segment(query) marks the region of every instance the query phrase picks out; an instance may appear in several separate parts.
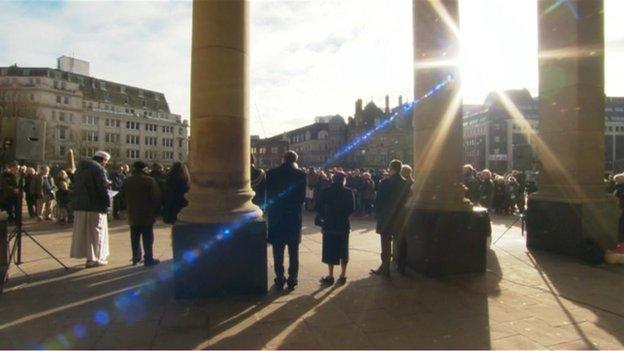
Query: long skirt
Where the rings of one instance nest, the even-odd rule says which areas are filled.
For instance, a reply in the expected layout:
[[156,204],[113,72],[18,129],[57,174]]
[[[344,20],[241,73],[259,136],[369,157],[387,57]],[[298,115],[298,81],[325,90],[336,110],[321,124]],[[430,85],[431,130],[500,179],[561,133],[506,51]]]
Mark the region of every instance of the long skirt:
[[109,254],[109,247],[108,228],[107,215],[103,213],[82,211],[74,211],[73,235],[70,256],[73,258],[85,258],[89,261],[100,262],[105,262]]
[[336,265],[340,264],[340,259],[345,263],[347,263],[349,258],[349,231],[347,230],[335,231],[323,230],[322,255],[322,262],[328,264]]

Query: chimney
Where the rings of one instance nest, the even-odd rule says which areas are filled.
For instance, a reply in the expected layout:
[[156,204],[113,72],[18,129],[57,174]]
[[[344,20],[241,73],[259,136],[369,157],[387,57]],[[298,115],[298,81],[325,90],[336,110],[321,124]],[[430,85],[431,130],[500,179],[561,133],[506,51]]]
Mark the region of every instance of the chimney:
[[361,113],[363,109],[362,108],[362,101],[363,100],[359,99],[356,101],[355,108],[355,112],[356,114]]
[[390,110],[389,103],[389,95],[386,95],[385,98],[385,113],[388,114],[389,114]]
[[402,96],[399,96],[398,102],[399,104],[399,106],[402,106],[403,105],[403,101]]

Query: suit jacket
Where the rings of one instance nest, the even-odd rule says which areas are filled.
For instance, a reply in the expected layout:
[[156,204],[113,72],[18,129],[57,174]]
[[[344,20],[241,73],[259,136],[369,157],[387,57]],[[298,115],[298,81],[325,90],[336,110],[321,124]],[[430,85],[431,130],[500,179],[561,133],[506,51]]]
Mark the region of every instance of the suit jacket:
[[377,197],[375,203],[375,210],[377,218],[376,232],[382,235],[396,235],[401,232],[403,225],[405,206],[407,200],[410,194],[410,187],[408,181],[399,174],[396,174],[379,182]]
[[267,172],[266,179],[266,187],[267,199],[266,204],[268,216],[268,242],[274,244],[298,243],[301,238],[302,214],[302,206],[305,199],[306,175],[303,171],[297,168],[296,165],[283,164],[280,166],[272,169]]

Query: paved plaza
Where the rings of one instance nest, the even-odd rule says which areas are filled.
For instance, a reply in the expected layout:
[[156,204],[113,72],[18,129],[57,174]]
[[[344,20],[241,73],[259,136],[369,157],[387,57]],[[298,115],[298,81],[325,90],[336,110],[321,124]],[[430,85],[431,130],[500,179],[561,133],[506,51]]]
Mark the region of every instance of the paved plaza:
[[111,221],[110,240],[112,254],[108,266],[84,270],[82,261],[69,259],[70,229],[51,222],[29,222],[26,229],[71,267],[66,272],[28,240],[24,239],[24,264],[20,267],[31,277],[26,277],[13,266],[8,287],[0,298],[0,348],[188,349],[193,348],[232,349],[379,349],[423,348],[430,349],[622,349],[624,344],[624,268],[617,266],[591,267],[570,259],[546,253],[527,251],[518,222],[503,235],[516,217],[493,217],[493,244],[488,256],[488,268],[485,274],[431,279],[412,272],[406,278],[395,274],[389,279],[369,275],[369,270],[379,264],[379,244],[372,219],[354,219],[351,237],[351,256],[347,285],[320,287],[317,280],[327,271],[321,261],[321,236],[309,213],[305,216],[299,287],[293,292],[271,291],[264,297],[237,297],[188,301],[173,300],[170,227],[160,224],[156,231],[155,253],[164,263],[151,269],[131,266],[128,227],[124,221]]

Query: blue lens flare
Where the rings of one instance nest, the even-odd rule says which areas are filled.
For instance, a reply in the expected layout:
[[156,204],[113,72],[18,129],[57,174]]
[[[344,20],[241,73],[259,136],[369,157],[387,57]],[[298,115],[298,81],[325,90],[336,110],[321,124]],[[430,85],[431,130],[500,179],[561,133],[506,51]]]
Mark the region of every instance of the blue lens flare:
[[452,75],[448,75],[447,77],[418,99],[412,102],[405,103],[390,115],[384,116],[379,124],[355,137],[339,150],[331,157],[326,161],[322,168],[326,168],[333,164],[338,160],[348,154],[354,149],[368,141],[373,135],[391,125],[398,117],[411,112],[423,101],[433,96],[455,80]]
[[77,339],[81,339],[87,336],[87,330],[85,326],[81,324],[77,324],[72,327],[72,332],[75,338],[76,337]]
[[99,326],[105,326],[109,324],[110,322],[110,318],[108,313],[104,310],[97,310],[94,314],[94,319],[95,323]]

